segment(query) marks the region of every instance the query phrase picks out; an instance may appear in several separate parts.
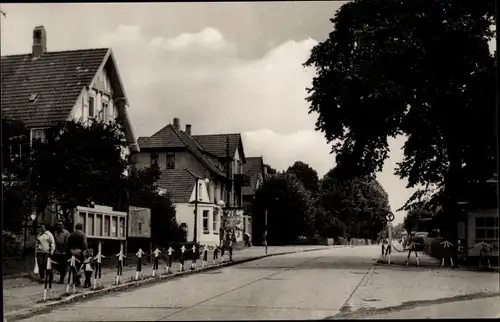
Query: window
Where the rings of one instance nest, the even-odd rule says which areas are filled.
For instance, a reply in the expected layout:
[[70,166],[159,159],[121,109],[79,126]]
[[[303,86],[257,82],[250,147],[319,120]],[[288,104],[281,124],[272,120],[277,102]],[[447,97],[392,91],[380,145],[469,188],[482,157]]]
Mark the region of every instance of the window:
[[89,118],[93,118],[95,115],[95,98],[93,96],[89,96],[89,107],[88,105],[89,110],[88,114]]
[[208,210],[204,210],[203,213],[203,230],[204,234],[208,234],[209,232],[209,212]]
[[217,212],[214,211],[213,213],[212,224],[212,230],[214,234],[217,234],[218,232],[217,223],[218,225],[217,220]]
[[119,237],[125,237],[125,218],[120,218],[120,228]]
[[107,102],[103,102],[102,113],[102,115],[103,121],[107,122],[108,120],[109,112],[108,110],[109,106]]
[[80,212],[79,214],[79,218],[78,222],[82,224],[83,228],[82,226],[82,232],[85,232],[86,230],[86,217],[87,213],[83,212]]
[[32,132],[32,140],[41,140],[39,141],[44,142],[46,141],[45,130],[43,129],[33,129]]
[[113,237],[118,237],[118,218],[114,216],[113,215],[112,220],[111,231],[110,236]]
[[103,220],[102,215],[98,214],[96,214],[96,236],[103,236],[103,226],[102,228]]
[[93,236],[94,234],[94,214],[92,213],[88,213],[88,218],[87,233],[88,235]]
[[142,223],[139,222],[137,227],[138,229],[138,233],[141,234],[142,234]]
[[203,199],[203,191],[202,187],[203,187],[201,182],[199,182],[198,185],[198,197],[200,201]]
[[499,238],[499,226],[497,217],[476,217],[475,219],[476,241],[493,241]]
[[108,237],[110,237],[110,217],[108,216],[104,216],[104,232],[103,236]]
[[173,152],[167,152],[166,159],[166,168],[169,169],[175,169],[175,153]]
[[153,167],[159,167],[159,157],[158,153],[152,152],[150,155],[150,166]]

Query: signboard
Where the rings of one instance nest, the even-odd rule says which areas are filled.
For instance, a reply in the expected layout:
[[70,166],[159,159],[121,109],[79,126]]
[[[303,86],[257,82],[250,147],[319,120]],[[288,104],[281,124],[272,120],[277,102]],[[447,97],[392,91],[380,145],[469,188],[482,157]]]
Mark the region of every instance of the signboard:
[[129,208],[129,223],[128,228],[129,226],[128,237],[145,238],[151,238],[151,210],[148,208],[142,208],[131,206]]
[[85,232],[88,238],[125,240],[124,229],[116,229],[126,225],[126,213],[117,211],[115,211],[110,207],[96,205],[93,207],[87,207],[77,206],[74,212],[74,224],[81,223],[83,227],[83,232]]

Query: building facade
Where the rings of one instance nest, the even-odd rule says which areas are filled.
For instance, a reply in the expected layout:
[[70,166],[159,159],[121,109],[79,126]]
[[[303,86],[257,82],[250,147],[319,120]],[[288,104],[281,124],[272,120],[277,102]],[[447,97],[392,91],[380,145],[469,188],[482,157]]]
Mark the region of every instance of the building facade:
[[134,165],[141,167],[158,167],[162,173],[157,183],[159,188],[169,193],[176,208],[176,218],[178,223],[186,227],[189,241],[194,239],[194,209],[197,208],[197,241],[212,244],[217,239],[219,243],[225,236],[226,224],[226,217],[241,218],[241,223],[232,228],[238,241],[243,238],[243,205],[242,192],[249,180],[243,173],[243,166],[246,161],[241,134],[192,135],[192,127],[188,123],[182,131],[179,118],[174,118],[173,123],[168,125],[149,137],[139,137],[138,142],[141,150],[133,156]]

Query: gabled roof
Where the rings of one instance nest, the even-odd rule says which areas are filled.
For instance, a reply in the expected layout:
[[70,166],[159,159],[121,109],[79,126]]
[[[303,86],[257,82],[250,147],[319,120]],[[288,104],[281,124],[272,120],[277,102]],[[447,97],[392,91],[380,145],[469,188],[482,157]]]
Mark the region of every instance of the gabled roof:
[[247,175],[250,179],[250,186],[246,187],[243,187],[243,192],[242,190],[243,195],[254,195],[256,191],[256,187],[259,174],[263,174],[263,167],[264,165],[262,157],[247,157],[246,160],[246,164],[243,165],[243,174]]
[[172,124],[169,124],[157,132],[150,137],[139,137],[138,142],[141,149],[166,148],[187,148],[201,163],[205,165],[210,172],[222,177],[226,177],[226,174],[208,159],[203,154],[203,148],[193,139],[182,131],[175,128]]
[[[237,133],[231,134],[216,134],[200,135],[196,135],[192,136],[203,148],[207,152],[219,158],[226,158],[226,138],[230,139],[229,140],[229,154],[232,158],[235,155],[236,151],[241,145],[242,141],[241,134]],[[246,156],[242,155],[241,157],[244,161],[245,157]]]
[[[109,48],[101,48],[97,49],[91,49],[51,52],[47,52],[35,59],[29,54],[1,56],[1,104],[3,117],[23,121],[28,128],[51,126],[58,122],[67,120],[83,88],[90,85],[108,53]],[[35,101],[30,101],[30,97],[35,97]]]
[[166,190],[170,197],[173,203],[189,203],[191,196],[194,186],[196,177],[201,178],[201,176],[197,175],[192,171],[188,169],[166,169],[168,170],[163,170],[159,179],[156,183],[159,188]]

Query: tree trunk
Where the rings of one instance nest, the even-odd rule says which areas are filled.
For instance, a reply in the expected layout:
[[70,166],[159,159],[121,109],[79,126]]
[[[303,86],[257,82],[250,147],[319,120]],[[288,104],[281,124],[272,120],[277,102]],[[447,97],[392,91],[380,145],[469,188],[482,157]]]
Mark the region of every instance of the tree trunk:
[[449,171],[445,179],[445,187],[444,191],[445,195],[445,201],[443,205],[444,217],[444,225],[443,238],[453,244],[452,251],[452,255],[454,266],[457,266],[458,252],[457,253],[458,235],[458,218],[460,211],[458,203],[460,187],[462,186],[462,181],[460,177],[461,163],[460,158],[450,153],[450,166]]

